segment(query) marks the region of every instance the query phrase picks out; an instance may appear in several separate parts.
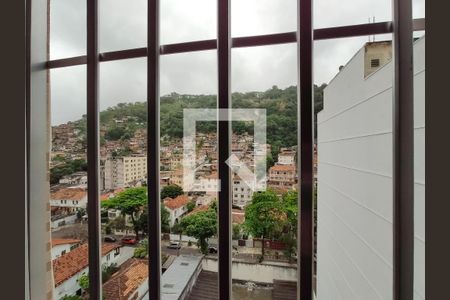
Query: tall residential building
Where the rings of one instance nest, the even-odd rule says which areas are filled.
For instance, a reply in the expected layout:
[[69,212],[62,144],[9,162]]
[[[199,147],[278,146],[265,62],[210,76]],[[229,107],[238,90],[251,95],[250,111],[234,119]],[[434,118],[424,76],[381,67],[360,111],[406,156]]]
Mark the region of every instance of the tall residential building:
[[286,165],[294,165],[295,163],[295,155],[296,155],[295,151],[285,149],[287,150],[281,151],[278,155],[278,159],[277,164]]
[[232,192],[233,205],[243,208],[252,200],[253,192],[251,188],[238,176],[236,175],[233,177]]
[[[392,103],[393,63],[384,59],[391,56],[390,42],[367,43],[355,55],[330,83],[324,91],[324,108],[318,115],[318,179],[317,268],[317,299],[393,299],[393,171]],[[414,232],[414,299],[425,299],[425,139],[425,36],[414,42],[414,195],[415,201]],[[379,63],[377,69],[367,75],[367,63],[374,66]]]
[[108,190],[127,187],[132,186],[139,182],[146,180],[147,176],[147,156],[127,156],[125,157],[108,158],[105,162],[104,171],[104,181],[105,189]]
[[296,169],[295,165],[273,165],[269,170],[267,186],[274,189],[281,190],[288,190],[293,189],[296,183]]

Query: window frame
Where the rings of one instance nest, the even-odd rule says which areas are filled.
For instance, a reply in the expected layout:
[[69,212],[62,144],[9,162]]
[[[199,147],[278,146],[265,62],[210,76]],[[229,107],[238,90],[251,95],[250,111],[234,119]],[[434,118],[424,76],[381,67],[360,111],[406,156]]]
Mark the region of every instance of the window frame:
[[[393,21],[316,29],[312,29],[312,0],[298,0],[298,31],[275,34],[230,38],[230,0],[218,0],[218,39],[159,45],[159,0],[148,0],[148,47],[98,53],[98,0],[87,1],[87,55],[45,61],[47,72],[51,69],[87,64],[87,120],[88,194],[89,268],[91,299],[101,299],[101,275],[99,191],[99,143],[98,70],[100,62],[142,57],[147,57],[148,123],[148,161],[147,159],[149,199],[159,199],[159,55],[218,49],[218,108],[230,108],[230,48],[264,46],[291,43],[298,43],[298,102],[300,158],[297,162],[301,180],[299,216],[300,238],[298,242],[299,255],[297,297],[302,300],[313,299],[313,252],[314,247],[313,224],[313,191],[314,187],[313,168],[313,84],[312,77],[313,55],[313,41],[321,40],[393,33],[394,80],[393,85],[393,150],[394,222],[393,226],[394,251],[393,276],[394,282],[394,299],[407,299],[413,292],[413,237],[414,233],[413,218],[413,120],[412,31],[425,29],[425,19],[412,19],[412,0],[393,0]],[[230,122],[220,121],[219,126],[219,178],[222,183],[222,190],[219,194],[219,299],[231,299],[231,195],[230,172],[225,162],[230,152]],[[160,299],[161,286],[160,211],[160,201],[149,201],[149,258],[152,262],[149,266],[149,296],[153,299]],[[31,115],[27,115],[29,127]],[[28,19],[34,14],[30,11]]]

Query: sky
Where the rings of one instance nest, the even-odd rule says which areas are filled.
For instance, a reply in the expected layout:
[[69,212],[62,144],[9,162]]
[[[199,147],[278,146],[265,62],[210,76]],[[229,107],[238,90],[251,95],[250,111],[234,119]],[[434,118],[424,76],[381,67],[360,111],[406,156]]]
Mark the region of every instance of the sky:
[[[231,49],[231,87],[233,92],[264,91],[275,85],[282,88],[297,84],[297,47],[294,43],[282,45]],[[216,0],[160,0],[160,44],[166,44],[216,38],[217,27]],[[160,94],[164,95],[173,92],[184,94],[217,94],[217,55],[216,50],[160,56]],[[146,46],[146,0],[100,0],[99,5],[99,51],[103,52],[142,47]],[[231,35],[234,37],[296,31],[296,18],[297,0],[231,0]],[[56,59],[86,54],[86,0],[51,0],[50,31],[50,59]],[[122,102],[146,101],[146,58],[100,63],[100,110]],[[391,0],[315,0],[313,11],[314,28],[319,28],[366,23],[374,17],[377,22],[392,20]],[[86,111],[86,66],[76,66],[51,70],[51,109],[53,125],[79,119]],[[368,41],[368,37],[358,37],[314,42],[314,80],[316,84],[328,83],[337,73],[340,65],[345,65],[360,48]],[[425,0],[413,0],[413,18],[425,17]],[[391,39],[391,35],[375,36],[376,41]]]

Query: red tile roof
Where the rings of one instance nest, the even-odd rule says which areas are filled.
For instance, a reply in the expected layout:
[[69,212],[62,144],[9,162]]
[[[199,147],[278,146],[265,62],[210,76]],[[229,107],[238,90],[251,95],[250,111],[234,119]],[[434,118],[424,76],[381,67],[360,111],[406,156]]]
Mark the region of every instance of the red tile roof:
[[[55,287],[61,284],[81,271],[88,266],[88,244],[86,243],[81,245],[75,249],[53,260],[53,271],[54,275]],[[120,245],[111,243],[112,244],[102,244],[102,256],[104,256],[115,249],[120,247]]]
[[[107,282],[103,284],[103,289],[105,300],[128,300],[139,287],[148,277],[148,260],[143,260],[132,258],[127,261],[121,266],[120,270],[111,277]],[[139,297],[144,295],[138,295]]]
[[54,192],[52,192],[50,198],[53,200],[80,200],[87,196],[87,192],[85,188],[62,188]]
[[190,201],[188,197],[185,195],[180,195],[175,198],[176,199],[164,200],[164,205],[168,208],[172,210],[179,208],[185,205]]
[[232,223],[235,224],[242,224],[244,222],[245,218],[245,212],[236,209],[232,209]]
[[59,245],[70,244],[76,244],[81,242],[81,240],[75,239],[52,239],[52,247]]

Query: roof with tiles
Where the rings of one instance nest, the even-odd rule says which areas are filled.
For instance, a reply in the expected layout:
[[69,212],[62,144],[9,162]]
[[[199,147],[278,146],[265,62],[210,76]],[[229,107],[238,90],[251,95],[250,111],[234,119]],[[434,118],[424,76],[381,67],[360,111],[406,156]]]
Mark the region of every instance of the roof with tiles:
[[81,242],[81,240],[77,239],[52,239],[52,247],[60,245],[69,244],[77,244]]
[[273,165],[269,170],[269,172],[274,171],[295,171],[295,165]]
[[164,200],[164,205],[168,208],[172,210],[179,208],[184,206],[190,201],[187,195],[179,195],[174,199],[170,199]]
[[51,193],[50,198],[53,200],[80,200],[86,197],[87,193],[86,189],[84,188],[61,188]]
[[128,260],[121,266],[120,270],[111,277],[108,281],[103,284],[103,293],[106,300],[128,300],[139,287],[139,286],[145,282],[148,277],[148,260],[144,260],[133,258]]
[[[57,258],[53,262],[53,270],[54,276],[55,286],[58,286],[81,271],[88,266],[88,244],[86,243],[81,245],[75,249]],[[111,243],[112,244],[102,244],[102,256],[104,256],[115,249],[120,247],[120,245]]]

